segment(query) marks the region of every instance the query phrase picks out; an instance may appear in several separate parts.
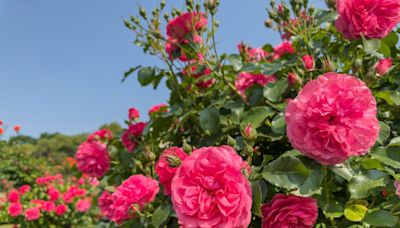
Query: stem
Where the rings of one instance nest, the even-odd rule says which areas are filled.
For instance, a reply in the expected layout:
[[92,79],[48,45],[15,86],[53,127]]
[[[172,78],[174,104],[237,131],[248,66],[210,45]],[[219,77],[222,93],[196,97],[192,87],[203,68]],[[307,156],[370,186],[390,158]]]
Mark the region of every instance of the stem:
[[328,203],[330,200],[329,186],[328,177],[328,168],[325,164],[323,167],[323,191],[325,195],[325,200],[326,202],[324,203]]

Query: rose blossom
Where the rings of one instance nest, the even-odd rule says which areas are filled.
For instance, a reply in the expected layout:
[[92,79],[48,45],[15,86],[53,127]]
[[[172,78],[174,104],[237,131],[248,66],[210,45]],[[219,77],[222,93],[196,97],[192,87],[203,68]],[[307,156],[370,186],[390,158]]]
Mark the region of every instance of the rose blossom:
[[122,142],[128,152],[133,152],[137,146],[138,142],[137,143],[138,137],[140,137],[146,125],[144,122],[138,122],[140,123],[132,124],[130,125],[126,131],[122,134],[121,139]]
[[90,176],[100,178],[109,170],[110,166],[110,160],[107,148],[105,144],[95,141],[86,141],[79,146],[75,157],[77,161],[77,168],[81,171],[85,173]]
[[278,59],[285,54],[293,54],[294,52],[294,48],[291,42],[287,41],[284,41],[279,45],[275,47],[274,48],[274,53],[272,59],[274,60]]
[[379,125],[376,115],[377,109],[375,100],[370,90],[362,81],[351,75],[332,73],[327,73],[307,83],[299,93],[296,98],[288,103],[285,116],[287,127],[287,135],[293,147],[301,152],[305,155],[318,161],[319,163],[328,165],[337,164],[343,162],[351,156],[358,156],[363,155],[368,152],[369,148],[373,146],[379,134]]
[[[210,75],[212,72],[209,68],[205,68],[200,72],[196,72],[198,71],[198,67],[196,66],[189,66],[188,68],[182,71],[182,74],[186,76],[192,76],[196,79],[200,79],[201,77]],[[204,89],[207,88],[211,87],[215,82],[215,79],[213,78],[206,80],[197,80],[199,81],[195,84],[199,87]]]
[[106,217],[111,219],[113,217],[113,213],[111,207],[110,207],[113,203],[113,195],[108,192],[109,191],[104,191],[98,199],[98,204],[101,214]]
[[67,211],[67,209],[68,209],[66,205],[62,204],[56,206],[55,211],[56,215],[60,216],[64,215]]
[[17,190],[13,189],[8,193],[8,201],[12,203],[14,203],[19,202],[20,198],[19,192]]
[[183,148],[175,147],[171,147],[165,150],[164,150],[159,159],[155,167],[156,172],[159,177],[160,183],[164,188],[164,194],[166,195],[170,195],[171,193],[171,182],[175,174],[176,170],[178,166],[173,167],[172,168],[168,162],[168,157],[173,156],[181,161],[185,160],[188,156],[182,149]]
[[148,114],[151,115],[155,113],[161,112],[165,112],[169,111],[167,109],[168,105],[161,103],[162,104],[155,105],[151,107],[148,111]]
[[98,141],[107,140],[111,140],[113,136],[111,131],[107,129],[102,129],[93,133],[88,137],[88,141],[92,141],[94,140]]
[[60,196],[60,192],[55,188],[52,186],[50,186],[47,192],[47,193],[49,197],[50,201],[54,201],[58,200],[59,196]]
[[207,24],[207,19],[206,19],[204,14],[203,13],[193,12],[187,12],[180,15],[169,21],[169,22],[167,26],[167,35],[172,38],[180,40],[184,39],[187,35],[195,32],[204,28]]
[[172,202],[180,224],[184,227],[246,227],[250,224],[251,218],[252,194],[249,182],[243,174],[241,169],[244,167],[242,158],[229,146],[223,146],[219,147],[205,147],[200,149],[194,150],[192,154],[182,162],[181,166],[177,170],[171,184]]
[[42,206],[42,210],[48,212],[54,211],[55,209],[55,203],[51,201],[45,201]]
[[312,228],[316,221],[318,217],[318,208],[316,200],[312,198],[308,197],[301,197],[292,195],[276,194],[273,198],[270,203],[264,204],[261,209],[263,217],[262,222],[262,228],[292,227]]
[[33,221],[39,219],[40,215],[41,215],[39,207],[30,207],[32,208],[28,208],[25,212],[25,218],[29,221]]
[[129,109],[128,112],[128,116],[130,120],[138,119],[139,117],[139,111],[135,108],[133,107]]
[[77,201],[76,206],[76,210],[79,212],[85,212],[89,209],[91,205],[91,201],[87,199],[81,199]]
[[22,196],[23,195],[31,190],[31,186],[26,184],[27,185],[23,185],[19,188],[19,192]]
[[101,205],[101,211],[111,220],[119,224],[126,220],[130,218],[135,215],[129,211],[134,208],[134,205],[138,205],[139,209],[143,208],[145,204],[150,203],[155,199],[156,195],[159,191],[159,186],[157,181],[139,174],[131,176],[121,184],[111,196],[107,195],[106,194],[102,196]]
[[387,72],[391,67],[393,62],[392,59],[388,58],[386,58],[378,61],[378,62],[375,66],[376,72],[381,76],[385,75]]
[[11,203],[8,208],[8,214],[13,217],[15,217],[21,214],[22,214],[22,205],[19,203]]
[[245,92],[248,88],[254,85],[255,83],[260,85],[263,86],[267,85],[268,83],[275,82],[276,80],[275,76],[271,75],[272,76],[268,76],[261,74],[254,74],[246,72],[241,72],[238,76],[235,81],[235,86],[238,92],[238,93],[244,97],[246,97]]
[[242,56],[244,55],[245,62],[246,61],[253,62],[257,62],[265,60],[269,55],[270,54],[261,48],[253,48],[249,46],[248,46],[242,42],[237,45],[239,51]]
[[302,58],[303,63],[306,70],[309,71],[314,69],[314,66],[315,64],[313,56],[309,55],[304,55]]
[[342,33],[345,38],[350,39],[358,39],[363,35],[368,38],[382,38],[388,35],[391,31],[400,21],[400,1],[396,0],[337,0],[337,9],[339,16],[336,21],[335,25],[338,31]]

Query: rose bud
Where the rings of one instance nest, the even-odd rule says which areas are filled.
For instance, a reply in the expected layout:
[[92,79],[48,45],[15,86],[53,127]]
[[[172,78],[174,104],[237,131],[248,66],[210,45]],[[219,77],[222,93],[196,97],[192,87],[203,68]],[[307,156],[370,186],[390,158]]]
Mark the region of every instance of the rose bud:
[[313,56],[309,55],[304,55],[302,58],[303,63],[306,70],[308,71],[312,71],[314,69],[315,65],[314,59]]
[[392,59],[388,58],[383,59],[379,60],[377,64],[375,65],[375,69],[378,75],[381,76],[385,75],[389,70],[391,67],[393,62]]

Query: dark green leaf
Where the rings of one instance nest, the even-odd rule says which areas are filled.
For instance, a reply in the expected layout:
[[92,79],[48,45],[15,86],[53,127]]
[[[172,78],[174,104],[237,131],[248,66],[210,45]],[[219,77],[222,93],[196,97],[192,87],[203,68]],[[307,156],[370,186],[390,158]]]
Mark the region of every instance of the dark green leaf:
[[218,132],[219,130],[219,120],[220,122],[219,115],[219,111],[217,108],[211,107],[212,108],[207,108],[201,111],[199,116],[200,120],[200,125],[202,128],[208,135],[212,135]]
[[392,32],[387,36],[383,39],[382,38],[382,42],[386,44],[389,47],[395,47],[398,42],[398,40],[399,40],[397,35],[394,31]]
[[377,147],[372,150],[370,154],[371,154],[371,157],[376,159],[387,165],[397,169],[400,169],[400,147]]
[[144,86],[145,86],[151,83],[153,80],[155,76],[155,69],[152,67],[147,67],[140,69],[138,73],[138,79],[141,85]]
[[252,197],[253,201],[252,208],[252,212],[256,215],[261,217],[261,210],[262,198],[262,192],[261,187],[259,181],[255,181],[257,182],[252,182]]
[[286,126],[284,113],[278,113],[273,119],[271,123],[271,128],[274,133],[280,134],[284,134],[285,132]]
[[240,125],[242,130],[250,123],[252,124],[254,128],[257,128],[261,126],[266,118],[274,115],[275,114],[274,111],[268,108],[263,106],[258,106],[260,107],[255,107],[250,110],[243,115],[245,115]]
[[352,180],[349,184],[348,187],[352,199],[360,199],[368,197],[369,194],[371,190],[378,187],[382,187],[386,186],[386,180],[384,175],[379,176],[371,175],[357,174]]
[[338,15],[336,11],[318,10],[317,10],[315,14],[315,19],[318,25],[319,24],[320,24],[328,22],[334,22],[336,20],[337,16]]
[[380,41],[379,39],[367,39],[364,37],[362,37],[363,47],[364,45],[364,50],[367,52],[376,52],[380,47],[381,42]]
[[385,123],[381,121],[379,121],[380,129],[379,136],[377,140],[377,141],[380,145],[384,145],[384,144],[389,137],[390,135],[390,127]]
[[396,137],[390,140],[392,141],[389,142],[388,146],[396,146],[400,147],[400,137]]
[[123,82],[133,73],[137,70],[141,68],[141,65],[138,65],[138,66],[131,68],[126,72],[125,71],[124,76],[122,80],[121,81]]
[[152,216],[151,221],[152,225],[156,226],[154,227],[159,227],[167,220],[170,213],[170,211],[169,207],[165,207],[159,206],[154,212]]
[[374,211],[367,214],[363,220],[365,222],[373,226],[380,227],[391,227],[395,226],[396,222],[397,219],[388,211],[384,210],[376,210],[378,211]]
[[316,163],[313,163],[315,164],[311,167],[309,168],[312,168],[312,172],[311,173],[307,178],[304,183],[300,186],[299,191],[300,194],[304,196],[310,196],[317,192],[321,188],[321,184],[323,179],[323,175],[322,166]]
[[377,93],[374,95],[378,98],[382,99],[388,103],[390,105],[395,105],[399,106],[400,104],[400,92],[396,91],[381,91]]
[[274,83],[270,83],[264,88],[264,92],[263,94],[265,98],[272,102],[278,102],[282,100],[282,96],[285,91],[286,91],[288,85],[286,79],[282,79]]
[[343,216],[344,211],[344,207],[337,202],[332,202],[324,205],[323,211],[324,215],[328,218],[338,218],[342,216]]
[[228,59],[228,60],[231,64],[233,67],[235,71],[239,71],[242,67],[243,66],[242,61],[240,55],[236,54],[233,54],[229,55],[227,59]]

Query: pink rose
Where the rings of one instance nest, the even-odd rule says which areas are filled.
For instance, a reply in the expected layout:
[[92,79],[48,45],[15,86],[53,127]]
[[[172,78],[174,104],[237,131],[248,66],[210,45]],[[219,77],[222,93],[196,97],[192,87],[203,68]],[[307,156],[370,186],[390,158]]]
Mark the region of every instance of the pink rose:
[[274,53],[272,59],[274,60],[278,59],[284,55],[285,54],[293,54],[294,52],[294,48],[291,42],[287,41],[285,41],[279,45],[275,47],[274,48]]
[[113,136],[111,131],[107,129],[102,129],[95,132],[90,135],[89,136],[87,140],[90,141],[96,141],[111,140]]
[[55,203],[51,201],[45,201],[42,206],[42,210],[48,212],[54,211],[55,209]]
[[61,216],[65,214],[66,213],[68,209],[66,205],[62,204],[58,205],[57,205],[55,209],[55,212],[57,216]]
[[168,110],[168,105],[166,104],[160,103],[162,104],[155,105],[151,107],[148,111],[148,113],[150,116],[155,113],[162,112],[167,112]]
[[[200,72],[196,72],[198,71],[198,67],[194,65],[188,67],[184,70],[182,72],[183,75],[188,76],[192,76],[196,79],[198,79],[204,76],[207,76],[211,74],[212,72],[209,68],[205,68]],[[206,80],[197,80],[199,81],[195,84],[199,87],[204,89],[207,88],[211,87],[215,82],[215,79],[213,78]]]
[[47,193],[49,197],[50,201],[54,201],[58,200],[59,196],[60,196],[60,192],[55,188],[52,186],[48,189]]
[[335,25],[338,31],[342,33],[345,38],[350,39],[358,39],[362,35],[368,38],[382,38],[388,35],[391,31],[400,21],[400,1],[396,0],[337,0],[337,9],[339,16],[336,21]]
[[305,228],[312,228],[316,221],[318,217],[318,208],[316,200],[312,198],[308,197],[301,197],[292,195],[276,194],[273,198],[270,203],[264,204],[261,209],[263,217],[262,222],[262,228],[292,227]]
[[179,166],[171,167],[168,161],[169,157],[173,156],[176,159],[180,160],[181,162],[187,158],[189,156],[181,149],[183,148],[175,147],[171,147],[165,150],[164,150],[159,159],[155,167],[156,172],[159,177],[160,183],[164,188],[164,194],[167,195],[171,195],[171,182],[173,178],[178,167]]
[[153,202],[159,190],[159,186],[157,181],[148,177],[141,175],[137,174],[131,176],[120,185],[112,195],[104,193],[99,200],[100,204],[101,212],[105,215],[111,220],[119,224],[135,215],[134,212],[130,209],[134,209],[134,205],[136,205],[141,209],[147,204]]
[[203,29],[207,24],[208,22],[203,13],[193,12],[187,12],[180,15],[169,21],[168,25],[167,26],[167,35],[175,39],[181,40],[185,38],[188,34],[192,34],[199,30]]
[[375,100],[370,90],[362,81],[351,75],[332,73],[327,73],[307,83],[299,93],[296,98],[288,103],[285,116],[287,127],[287,135],[293,147],[309,157],[318,161],[319,163],[328,165],[342,163],[351,156],[358,156],[363,155],[368,152],[369,148],[373,146],[379,134],[379,125],[376,115],[377,109]]
[[240,227],[245,228],[250,224],[251,218],[252,194],[249,182],[240,170],[244,167],[242,158],[229,146],[222,146],[220,147],[206,147],[194,150],[192,154],[182,162],[181,166],[177,170],[171,184],[172,202],[180,224],[184,227]]
[[20,196],[18,190],[12,189],[8,194],[8,201],[11,203],[16,203],[20,201]]
[[85,212],[89,210],[91,205],[91,201],[88,199],[81,199],[77,201],[76,205],[76,209],[77,211],[83,213],[81,212]]
[[39,219],[39,218],[41,215],[39,207],[33,207],[26,209],[25,214],[25,218],[29,221],[33,221]]
[[8,208],[8,214],[13,217],[15,217],[21,214],[22,214],[22,205],[19,203],[11,203]]
[[142,122],[138,122],[140,123],[132,124],[130,125],[126,131],[122,134],[121,139],[122,142],[128,152],[133,152],[137,146],[138,144],[138,139],[141,135],[146,125],[146,123]]
[[137,109],[132,107],[132,109],[131,107],[128,111],[128,116],[130,120],[138,119],[139,117],[139,111]]
[[393,62],[392,59],[388,58],[386,58],[378,61],[378,62],[375,66],[376,72],[381,76],[385,75],[387,72],[391,67]]
[[238,76],[235,81],[235,86],[239,94],[243,96],[244,97],[246,97],[245,92],[247,89],[255,84],[260,84],[258,85],[264,86],[268,84],[269,83],[275,82],[276,80],[275,76],[271,75],[272,76],[268,76],[261,74],[254,74],[246,72],[241,72]]
[[261,48],[253,48],[249,46],[248,46],[242,42],[237,45],[237,46],[240,53],[246,62],[257,62],[265,60],[269,55],[270,54]]
[[26,184],[27,185],[23,185],[19,188],[19,192],[22,196],[23,195],[31,190],[31,186]]
[[288,73],[288,84],[289,86],[293,86],[301,83],[301,80],[297,74],[293,73]]
[[79,146],[75,157],[77,161],[77,168],[81,171],[85,173],[90,176],[100,178],[109,170],[110,166],[110,159],[106,145],[102,143],[95,141],[86,141]]
[[315,65],[314,59],[313,56],[309,55],[304,55],[302,58],[303,63],[306,70],[309,71],[313,70]]

